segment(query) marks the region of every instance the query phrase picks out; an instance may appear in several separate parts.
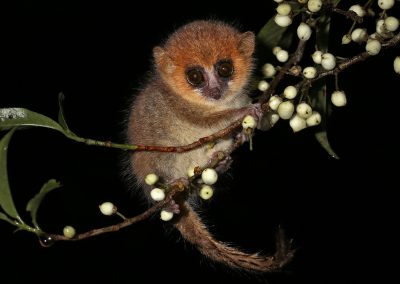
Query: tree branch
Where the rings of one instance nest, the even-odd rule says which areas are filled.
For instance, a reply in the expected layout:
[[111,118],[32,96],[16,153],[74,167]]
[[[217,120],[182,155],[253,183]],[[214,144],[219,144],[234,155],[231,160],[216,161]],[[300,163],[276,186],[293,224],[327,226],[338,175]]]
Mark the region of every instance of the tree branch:
[[148,209],[144,212],[140,214],[130,218],[128,218],[121,222],[117,224],[109,226],[91,230],[84,233],[78,234],[72,238],[68,238],[63,235],[53,234],[48,234],[46,235],[55,241],[76,241],[88,238],[102,234],[107,233],[119,231],[121,229],[127,227],[131,225],[147,219],[153,214],[158,211],[171,201],[176,194],[182,190],[175,188],[169,192],[164,200],[156,204]]
[[[337,74],[351,66],[357,63],[364,61],[368,58],[372,56],[367,52],[366,51],[359,54],[345,60],[338,64],[333,70],[321,72],[317,77],[308,80],[308,83],[312,83],[321,79],[327,76]],[[388,41],[382,44],[382,50],[391,48],[396,46],[399,45],[400,41],[400,32],[393,37]],[[301,81],[298,85],[300,84],[300,86],[302,82]]]
[[169,152],[174,152],[179,153],[189,151],[197,148],[207,143],[213,142],[221,138],[228,136],[241,126],[243,118],[239,119],[227,127],[211,135],[202,138],[190,144],[181,146],[172,147],[154,146],[140,145],[136,145],[135,151],[146,151]]

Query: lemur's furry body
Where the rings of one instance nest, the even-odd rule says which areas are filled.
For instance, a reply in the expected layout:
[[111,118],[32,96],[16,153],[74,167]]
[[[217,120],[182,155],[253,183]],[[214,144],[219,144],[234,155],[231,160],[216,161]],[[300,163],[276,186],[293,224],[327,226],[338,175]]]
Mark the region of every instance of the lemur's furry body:
[[[246,114],[250,102],[245,89],[251,75],[255,42],[255,35],[250,32],[241,33],[230,25],[215,21],[195,21],[182,27],[170,36],[163,46],[154,48],[155,72],[152,78],[138,95],[132,105],[128,126],[128,136],[131,144],[170,146],[186,145],[220,130]],[[181,212],[174,217],[174,225],[186,240],[195,245],[205,256],[233,267],[262,271],[272,270],[280,266],[284,261],[278,261],[271,257],[245,254],[214,239],[187,201],[177,201]],[[230,137],[217,143],[211,151],[205,146],[183,153],[139,152],[134,152],[131,159],[131,171],[149,200],[151,187],[144,183],[146,175],[154,173],[167,182],[186,177],[189,169],[195,166],[204,167],[214,152],[227,149],[233,141]]]

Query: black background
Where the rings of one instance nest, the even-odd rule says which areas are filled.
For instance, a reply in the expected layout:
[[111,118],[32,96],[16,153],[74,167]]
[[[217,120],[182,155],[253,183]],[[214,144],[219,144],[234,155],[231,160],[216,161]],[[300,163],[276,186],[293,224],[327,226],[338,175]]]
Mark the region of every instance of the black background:
[[[256,276],[230,270],[218,264],[212,264],[194,249],[180,241],[177,233],[168,229],[156,217],[118,232],[78,242],[58,243],[49,248],[42,248],[34,235],[22,232],[13,233],[13,228],[4,222],[0,223],[0,283],[22,283],[33,280],[45,283],[65,281],[106,283],[142,283],[146,281],[165,281],[169,283],[238,281],[242,283],[360,283],[366,278],[387,276],[395,263],[387,259],[398,245],[395,241],[394,228],[397,224],[395,190],[398,186],[398,117],[399,76],[393,72],[393,58],[400,53],[398,48],[347,70],[341,74],[340,86],[348,94],[348,107],[334,109],[328,124],[330,143],[342,159],[334,160],[315,141],[312,128],[293,135],[287,122],[280,122],[271,130],[254,136],[254,151],[250,152],[245,145],[234,156],[233,170],[220,183],[221,189],[201,213],[217,238],[252,251],[273,252],[273,233],[279,224],[284,227],[298,249],[295,260],[280,274]],[[237,24],[244,30],[258,31],[274,13],[272,1],[204,1],[177,3],[169,1],[140,3],[132,0],[129,4],[71,1],[14,1],[14,6],[2,8],[0,107],[25,107],[56,119],[58,110],[58,92],[66,94],[65,111],[70,128],[79,135],[101,140],[121,141],[125,115],[130,97],[139,89],[145,75],[151,68],[151,50],[176,28],[188,21],[212,17]],[[46,180],[55,177],[65,185],[47,197],[39,213],[39,221],[45,231],[61,233],[64,225],[73,225],[79,232],[117,222],[118,218],[100,216],[97,206],[104,201],[111,200],[129,217],[142,211],[146,208],[120,176],[121,151],[86,146],[75,143],[50,130],[36,128],[15,133],[9,152],[10,183],[18,209],[24,219],[30,220],[24,210],[26,202],[35,194]],[[338,41],[351,24],[340,18],[336,18],[333,28],[340,31],[333,40]],[[338,50],[343,56],[347,47],[353,53],[362,49],[354,44]]]

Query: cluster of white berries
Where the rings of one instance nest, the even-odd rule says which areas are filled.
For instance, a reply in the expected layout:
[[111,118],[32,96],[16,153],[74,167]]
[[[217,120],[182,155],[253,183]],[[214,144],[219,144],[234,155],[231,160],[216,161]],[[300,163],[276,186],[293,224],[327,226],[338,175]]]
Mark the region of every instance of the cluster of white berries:
[[[276,57],[279,62],[283,63],[287,61],[289,57],[289,55],[288,51],[285,50],[278,46],[275,46],[272,51],[273,53]],[[272,71],[273,74],[275,74],[275,71]]]
[[[377,21],[376,28],[376,32],[371,35],[370,36],[367,42],[366,47],[367,52],[372,55],[378,54],[381,48],[380,42],[378,41],[379,37],[384,38],[392,37],[394,32],[399,28],[399,19],[393,16],[387,16],[387,10],[391,9],[395,5],[395,0],[378,0],[378,6],[385,12],[381,14],[384,17]],[[396,57],[394,61],[394,68],[395,72],[400,74],[399,60],[400,61],[399,57]]]
[[277,95],[271,96],[268,102],[269,108],[277,113],[271,116],[271,124],[273,125],[280,118],[286,120],[290,119],[289,124],[295,133],[307,127],[318,125],[321,121],[321,115],[317,111],[313,111],[311,106],[304,102],[299,103],[296,107],[292,100],[297,96],[298,91],[295,86],[290,85],[284,89],[282,97]]
[[[201,179],[204,184],[201,188],[199,194],[199,195],[202,199],[206,200],[210,199],[213,195],[214,192],[212,187],[210,186],[216,183],[218,179],[218,174],[215,169],[211,168],[207,168],[203,170],[201,175]],[[253,128],[255,127],[252,120],[250,117],[255,121],[253,117],[249,116],[244,120],[242,124],[247,124],[245,125],[249,128]]]
[[322,68],[328,71],[333,70],[336,66],[336,57],[330,53],[324,53],[320,51],[316,50],[311,56],[314,63],[319,64],[323,67]]
[[[290,3],[282,1],[277,1],[273,0],[278,3],[280,3],[279,4],[276,9],[277,13],[274,18],[275,23],[279,26],[282,27],[287,27],[292,24],[292,18],[291,16],[292,12],[292,8],[290,4]],[[321,0],[299,0],[297,1],[301,4],[307,4],[307,9],[309,13],[316,13],[320,11],[323,5],[323,1]]]
[[[211,186],[218,181],[218,173],[212,168],[207,168],[202,171],[201,178],[203,184],[199,192],[200,197],[205,200],[210,199],[213,195],[213,190]],[[159,202],[166,198],[165,190],[161,188],[155,187],[150,192],[150,196],[154,201]],[[101,212],[105,215],[111,215],[115,213],[117,208],[109,202],[105,202],[100,207]],[[156,174],[152,173],[145,176],[145,184],[152,186],[158,182],[159,178]],[[160,215],[161,220],[165,221],[169,221],[173,218],[174,214],[173,212],[166,210],[161,210]],[[188,176],[190,177],[194,176],[196,167],[191,167],[188,171]],[[253,125],[251,120],[245,122],[251,127],[255,127],[255,119]]]
[[[161,188],[155,187],[150,192],[150,196],[154,201],[159,202],[165,199],[166,195],[165,194],[165,190]],[[152,186],[156,184],[159,180],[159,178],[156,174],[152,173],[149,173],[145,178],[145,183],[148,185]],[[160,219],[164,221],[169,221],[173,218],[174,214],[173,212],[166,210],[161,210],[160,215]]]
[[285,27],[289,26],[292,22],[291,13],[292,10],[290,4],[288,3],[280,3],[284,1],[280,1],[279,4],[276,9],[277,13],[274,18],[275,23],[279,26],[281,27]]
[[[275,95],[271,96],[268,103],[270,108],[274,113],[269,117],[274,120],[273,124],[279,119],[289,120],[290,127],[296,132],[310,126],[318,125],[321,120],[321,115],[317,112],[312,110],[311,106],[302,100],[296,105],[294,101],[298,91],[295,86],[288,86],[284,91],[282,95]],[[353,42],[365,45],[365,50],[371,55],[379,54],[382,47],[382,41],[394,36],[394,32],[399,28],[399,19],[393,16],[388,15],[388,10],[394,6],[395,0],[378,0],[378,6],[385,11],[380,14],[380,19],[377,21],[375,33],[369,34],[366,28],[360,27],[354,29],[343,37],[342,43],[347,44]],[[316,50],[312,55],[312,60],[317,65],[311,66],[307,66],[303,68],[303,76],[307,79],[313,79],[318,77],[320,70],[330,71],[335,69],[337,65],[337,57],[331,53]],[[276,9],[277,13],[274,19],[276,24],[282,27],[286,27],[292,24],[293,11],[290,2],[286,1],[274,1],[279,3]],[[265,79],[261,80],[258,86],[259,90],[264,91],[269,89],[270,85],[267,79],[275,77],[276,71],[276,67],[270,63],[266,63],[262,69]],[[317,13],[323,8],[324,2],[320,0],[298,0],[299,3],[304,5],[307,9],[309,14]],[[347,103],[345,91],[337,89],[331,94],[330,98],[333,105],[337,107],[344,107]],[[307,22],[301,22],[297,28],[297,35],[300,40],[306,41],[310,39],[312,35],[312,29]],[[289,53],[277,45],[272,51],[278,61],[282,63],[289,59]],[[371,9],[367,10],[361,5],[357,4],[348,8],[360,18],[372,13]],[[394,61],[394,68],[395,72],[400,74],[400,57],[397,56]]]
[[[381,14],[381,18],[376,22],[375,32],[371,34],[368,33],[366,28],[358,28],[354,29],[351,33],[344,35],[342,39],[342,44],[348,44],[352,41],[361,44],[365,43],[365,50],[371,55],[376,55],[380,53],[381,47],[381,40],[386,39],[392,37],[394,32],[398,29],[399,25],[399,20],[395,17],[387,15],[387,10],[391,9],[394,6],[395,2],[394,0],[378,0],[378,6],[385,12]],[[349,11],[353,11],[355,13],[360,17],[364,17],[366,13],[365,9],[359,5],[354,5],[349,8]]]

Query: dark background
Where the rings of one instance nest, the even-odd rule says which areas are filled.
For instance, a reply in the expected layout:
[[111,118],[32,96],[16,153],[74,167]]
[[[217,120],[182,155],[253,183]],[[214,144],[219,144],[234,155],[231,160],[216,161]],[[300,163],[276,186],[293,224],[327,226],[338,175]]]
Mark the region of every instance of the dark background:
[[[221,189],[201,213],[217,238],[252,251],[273,252],[273,233],[280,224],[286,230],[298,252],[293,262],[279,274],[257,276],[230,270],[220,265],[211,263],[192,248],[181,241],[178,234],[162,224],[156,217],[118,232],[78,242],[58,243],[49,248],[42,248],[34,235],[22,232],[13,233],[13,226],[0,222],[0,283],[23,283],[34,280],[45,283],[65,281],[107,283],[138,283],[157,281],[181,283],[219,282],[236,280],[242,283],[362,283],[365,278],[383,280],[396,264],[387,258],[399,245],[394,233],[398,203],[394,197],[398,182],[398,114],[399,76],[393,72],[393,58],[400,53],[398,48],[347,70],[341,74],[340,86],[348,94],[348,107],[334,110],[328,122],[329,139],[341,160],[332,159],[315,141],[312,128],[293,135],[287,122],[280,122],[271,130],[254,136],[254,151],[250,152],[245,145],[234,156],[235,162],[231,171],[219,184]],[[274,12],[272,1],[249,1],[145,2],[132,1],[128,4],[73,1],[14,1],[13,7],[3,7],[1,29],[1,62],[0,107],[25,107],[56,119],[58,110],[58,92],[66,94],[65,111],[70,128],[79,135],[101,140],[121,141],[125,117],[130,98],[139,89],[151,67],[151,49],[169,35],[174,29],[191,20],[212,17],[237,24],[244,30],[258,31]],[[15,134],[10,146],[9,157],[10,183],[16,204],[23,218],[29,221],[29,217],[24,211],[26,203],[49,178],[57,178],[65,186],[47,196],[39,213],[39,221],[45,231],[61,233],[64,225],[73,225],[79,232],[117,222],[119,218],[100,216],[97,206],[107,200],[114,202],[122,212],[130,217],[146,209],[121,176],[121,151],[79,145],[47,129],[29,129]],[[339,31],[334,39],[338,41],[351,24],[340,18],[332,27]],[[340,48],[338,55],[346,56],[345,48]],[[362,48],[352,45],[352,54]]]

